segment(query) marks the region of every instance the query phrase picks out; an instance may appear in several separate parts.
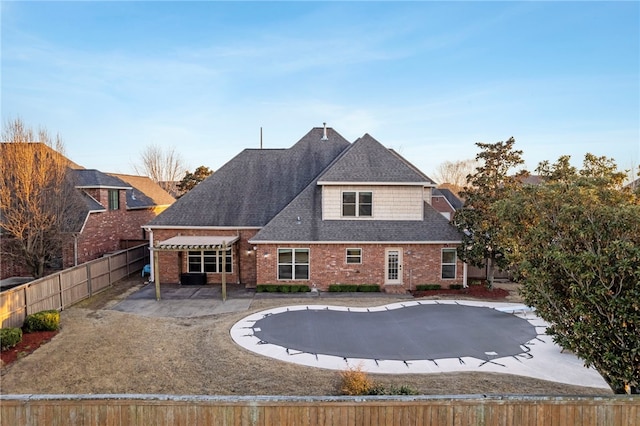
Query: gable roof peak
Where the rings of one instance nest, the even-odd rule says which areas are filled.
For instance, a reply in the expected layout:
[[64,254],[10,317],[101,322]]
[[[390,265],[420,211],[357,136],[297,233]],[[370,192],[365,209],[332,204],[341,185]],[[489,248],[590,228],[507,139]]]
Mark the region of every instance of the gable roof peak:
[[377,183],[421,185],[435,186],[434,182],[401,156],[394,151],[385,147],[370,134],[366,133],[361,137],[356,139],[353,143],[322,175],[318,180],[318,184]]

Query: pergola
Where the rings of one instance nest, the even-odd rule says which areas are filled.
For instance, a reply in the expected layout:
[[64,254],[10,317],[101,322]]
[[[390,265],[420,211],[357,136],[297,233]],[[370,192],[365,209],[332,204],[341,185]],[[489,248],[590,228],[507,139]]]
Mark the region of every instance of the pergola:
[[[158,253],[164,251],[171,251],[178,252],[194,250],[206,250],[210,251],[217,250],[227,251],[229,246],[236,242],[240,238],[237,236],[227,236],[176,236],[163,241],[158,241],[155,246],[151,248],[153,259],[154,280],[157,300],[161,300],[160,285],[160,280],[158,258]],[[226,300],[226,256],[222,256],[221,279],[222,277],[222,295],[223,301]]]

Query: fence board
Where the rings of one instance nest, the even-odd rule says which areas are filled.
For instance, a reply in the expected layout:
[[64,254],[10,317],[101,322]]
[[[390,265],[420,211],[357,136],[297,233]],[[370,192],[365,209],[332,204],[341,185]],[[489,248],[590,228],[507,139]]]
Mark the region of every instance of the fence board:
[[100,259],[90,262],[88,266],[89,267],[90,283],[91,294],[98,292],[103,289],[107,287],[111,284],[110,278],[109,263],[109,257],[105,257]]
[[63,308],[86,298],[90,296],[88,284],[88,271],[86,267],[77,267],[60,272],[60,278],[62,286],[63,296]]
[[26,284],[26,294],[28,306],[30,312],[36,312],[46,310],[56,310],[62,308],[60,298],[59,274],[55,274]]

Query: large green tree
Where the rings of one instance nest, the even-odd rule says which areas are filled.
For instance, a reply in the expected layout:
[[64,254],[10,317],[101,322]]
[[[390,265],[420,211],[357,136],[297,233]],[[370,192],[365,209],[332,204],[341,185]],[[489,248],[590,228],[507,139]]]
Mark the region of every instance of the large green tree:
[[192,173],[187,171],[182,179],[177,186],[180,191],[181,196],[192,189],[198,184],[204,180],[212,174],[214,174],[212,170],[205,166],[200,166]]
[[527,173],[523,171],[513,175],[514,168],[523,164],[522,151],[514,149],[515,140],[513,137],[505,141],[501,141],[493,144],[485,143],[475,143],[481,150],[475,158],[479,165],[474,173],[467,176],[467,185],[460,195],[465,200],[463,208],[457,211],[453,221],[455,225],[462,233],[462,243],[458,251],[459,257],[464,261],[480,268],[487,267],[487,279],[489,288],[493,287],[494,274],[497,268],[505,268],[508,264],[504,255],[504,249],[501,245],[498,237],[501,225],[501,220],[491,208],[493,204],[502,199],[508,194],[511,188],[520,184],[520,175]]
[[516,269],[525,302],[535,307],[538,315],[551,324],[547,331],[558,344],[574,353],[602,375],[616,393],[638,393],[640,378],[640,202],[630,189],[621,189],[625,173],[619,173],[612,159],[587,154],[581,170],[570,166],[569,157],[562,157],[554,164],[542,163],[537,170],[544,180],[543,184],[512,189],[511,194],[492,206],[493,213],[502,221],[500,237],[507,259]]

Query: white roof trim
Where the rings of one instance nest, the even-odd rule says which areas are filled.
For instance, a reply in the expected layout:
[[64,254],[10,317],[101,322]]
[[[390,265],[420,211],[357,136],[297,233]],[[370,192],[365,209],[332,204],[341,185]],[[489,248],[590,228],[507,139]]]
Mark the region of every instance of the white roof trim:
[[461,244],[462,240],[454,241],[352,241],[354,240],[346,241],[269,241],[255,240],[251,239],[247,243],[254,244],[303,244],[316,245],[320,244],[343,245],[351,245],[353,246],[369,244],[388,245],[386,246],[397,245],[432,245],[455,244]]
[[240,238],[237,236],[230,236],[175,236],[163,241],[158,241],[154,249],[161,250],[198,250],[217,249],[222,248],[225,244],[228,246],[236,242]]
[[410,186],[431,187],[435,187],[436,185],[430,182],[425,181],[419,182],[390,182],[386,181],[382,182],[372,181],[367,182],[349,181],[318,181],[316,185],[349,186]]

